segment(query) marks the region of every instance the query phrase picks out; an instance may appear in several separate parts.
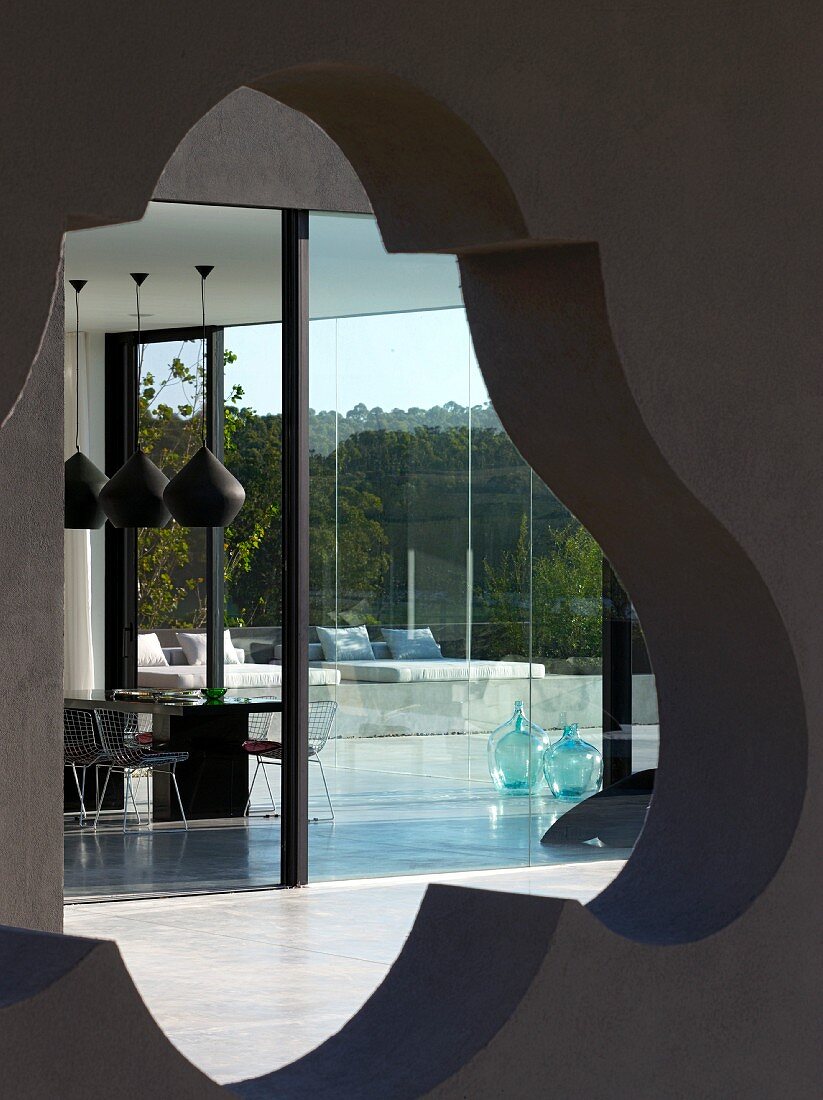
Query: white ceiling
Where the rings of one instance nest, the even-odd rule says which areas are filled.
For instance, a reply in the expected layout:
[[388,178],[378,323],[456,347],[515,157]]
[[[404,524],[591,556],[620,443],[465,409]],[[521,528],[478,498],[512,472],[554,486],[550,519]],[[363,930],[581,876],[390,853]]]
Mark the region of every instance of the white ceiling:
[[[200,280],[194,265],[215,265],[207,283],[207,320],[210,324],[233,325],[280,321],[280,211],[153,202],[140,222],[72,232],[66,238],[66,329],[74,330],[74,292],[67,281],[74,277],[88,280],[80,296],[80,328],[86,331],[126,331],[136,328],[134,283],[129,276],[130,271],[150,272],[140,294],[144,329],[192,326],[200,323]],[[310,310],[312,317],[335,317],[462,306],[456,262],[451,256],[389,256],[383,248],[374,219],[369,216],[315,214],[310,218]]]

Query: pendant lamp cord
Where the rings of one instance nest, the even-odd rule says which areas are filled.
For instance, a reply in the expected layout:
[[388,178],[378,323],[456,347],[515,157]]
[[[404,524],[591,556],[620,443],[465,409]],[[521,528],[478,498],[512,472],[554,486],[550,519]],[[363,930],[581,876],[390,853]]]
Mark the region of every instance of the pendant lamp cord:
[[143,283],[148,277],[148,273],[142,272],[131,272],[135,287],[137,328],[136,337],[136,378],[137,388],[134,401],[134,439],[136,452],[141,451],[140,442],[140,409],[142,378],[142,370],[143,352],[141,338],[142,333],[141,326],[140,289]]
[[79,289],[75,286],[75,307],[76,323],[75,356],[75,379],[76,429],[75,440],[76,452],[80,452],[79,441],[79,414],[80,410],[79,391],[80,380],[79,375]]
[[143,380],[143,358],[140,340],[140,283],[134,283],[134,296],[138,305],[138,406],[140,406],[140,390]]
[[201,367],[202,371],[201,375],[202,383],[202,408],[201,431],[202,445],[206,447],[206,438],[207,398],[206,389],[207,379],[206,346],[205,284],[206,276],[201,273],[201,305],[202,327],[202,352]]

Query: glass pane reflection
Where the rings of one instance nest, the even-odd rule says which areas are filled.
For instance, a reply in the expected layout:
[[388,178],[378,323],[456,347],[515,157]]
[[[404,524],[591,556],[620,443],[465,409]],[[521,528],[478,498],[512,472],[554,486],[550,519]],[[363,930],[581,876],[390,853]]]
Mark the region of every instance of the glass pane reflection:
[[[602,752],[602,556],[596,543],[528,467],[504,431],[492,408],[474,355],[453,258],[387,256],[372,218],[313,214],[310,233],[312,524],[311,577],[313,663],[336,671],[337,721],[323,757],[338,812],[335,824],[310,830],[310,875],[314,879],[520,866],[562,858],[540,839],[575,803],[555,798],[544,778],[520,795],[500,793],[492,783],[487,748],[490,733],[514,716],[516,701],[553,744],[571,722],[596,753]],[[345,630],[364,628],[367,646],[353,658],[330,649],[329,638],[347,645]],[[613,856],[597,843],[584,846],[572,858]],[[646,718],[650,742],[657,744],[652,685]],[[397,632],[411,647],[405,654],[397,649]]]

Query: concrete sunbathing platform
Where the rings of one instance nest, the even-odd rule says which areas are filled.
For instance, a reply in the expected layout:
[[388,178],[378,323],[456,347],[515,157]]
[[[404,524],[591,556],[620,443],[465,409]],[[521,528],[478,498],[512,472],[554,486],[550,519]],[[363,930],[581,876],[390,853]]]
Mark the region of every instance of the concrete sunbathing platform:
[[[515,699],[523,699],[531,719],[546,729],[557,728],[560,713],[583,727],[599,727],[602,720],[602,676],[548,674],[544,677],[383,683],[342,679],[337,686],[311,688],[312,699],[333,698],[339,703],[333,737],[356,737],[441,733],[488,732],[511,717]],[[658,725],[658,710],[654,675],[633,675],[633,722],[640,725]]]

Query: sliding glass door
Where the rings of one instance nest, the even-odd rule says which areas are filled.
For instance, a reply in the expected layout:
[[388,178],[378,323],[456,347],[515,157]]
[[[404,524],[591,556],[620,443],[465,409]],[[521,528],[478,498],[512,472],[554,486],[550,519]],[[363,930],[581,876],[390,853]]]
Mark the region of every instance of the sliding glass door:
[[[543,840],[550,828],[582,798],[557,798],[543,772],[543,752],[573,726],[595,759],[603,750],[603,562],[599,546],[520,457],[491,406],[473,350],[453,257],[387,255],[373,218],[315,214],[310,220],[311,404],[311,656],[314,667],[335,670],[337,712],[333,738],[321,756],[337,810],[334,826],[318,824],[310,833],[312,879],[524,866],[569,857]],[[643,718],[650,749],[657,743],[653,684],[645,683]],[[631,743],[631,702],[621,729],[608,722],[606,750]],[[521,731],[495,759],[493,732],[512,720]],[[573,859],[615,858],[615,850],[596,842],[577,849]],[[623,687],[631,701],[631,664],[617,672]]]
[[[92,639],[96,652],[106,651],[105,672],[99,658],[97,688],[130,688],[161,693],[194,692],[208,683],[202,642],[208,631],[227,631],[222,679],[233,697],[279,697],[283,680],[276,656],[280,641],[280,394],[281,374],[280,211],[152,203],[141,222],[69,234],[66,252],[67,276],[87,278],[84,297],[90,359],[90,386],[105,388],[106,413],[91,425],[99,440],[105,439],[107,472],[111,475],[139,445],[170,479],[187,464],[211,429],[218,424],[226,463],[246,488],[246,502],[237,519],[223,531],[182,527],[173,521],[163,528],[118,530],[107,524],[105,553],[92,552],[92,598],[106,605],[106,629]],[[73,899],[229,890],[275,885],[280,881],[279,766],[269,759],[255,777],[248,816],[243,805],[258,761],[242,750],[244,739],[279,737],[278,715],[254,713],[231,745],[212,743],[208,752],[177,766],[190,828],[184,830],[175,804],[170,814],[155,796],[151,780],[140,781],[136,807],[129,805],[124,833],[122,799],[116,786],[97,830],[69,827],[66,839],[66,894]],[[150,273],[141,288],[142,341],[136,345],[133,269]],[[206,289],[207,327],[204,358],[198,264],[214,264]],[[169,725],[161,714],[152,725],[156,748],[168,743]]]

